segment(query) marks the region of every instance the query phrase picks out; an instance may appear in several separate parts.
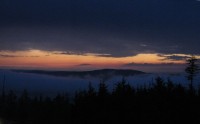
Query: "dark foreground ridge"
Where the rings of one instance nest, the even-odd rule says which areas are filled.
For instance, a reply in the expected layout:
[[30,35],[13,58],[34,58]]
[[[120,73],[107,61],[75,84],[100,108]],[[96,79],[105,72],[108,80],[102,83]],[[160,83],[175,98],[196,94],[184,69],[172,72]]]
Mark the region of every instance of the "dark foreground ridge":
[[[200,90],[195,90],[193,87],[187,88],[184,87],[179,84],[175,84],[170,80],[164,81],[159,77],[155,79],[155,83],[150,87],[143,86],[139,88],[131,87],[124,78],[120,82],[116,83],[115,87],[112,92],[109,92],[106,85],[106,82],[100,82],[98,90],[94,89],[90,83],[88,89],[84,91],[80,91],[76,92],[74,99],[70,102],[68,94],[58,94],[54,99],[44,96],[37,96],[34,98],[30,98],[26,89],[23,94],[19,97],[12,91],[7,94],[3,94],[0,98],[0,119],[2,118],[11,124],[148,124],[177,124],[181,123],[194,124],[200,124]],[[6,123],[0,122],[2,124],[8,124]]]
[[52,71],[36,70],[14,70],[12,71],[18,72],[29,73],[42,74],[56,76],[68,77],[69,76],[81,77],[83,78],[87,76],[96,77],[101,77],[103,78],[115,76],[121,76],[125,77],[128,76],[132,76],[140,74],[145,74],[145,72],[135,70],[121,69],[101,69],[101,70],[85,71]]

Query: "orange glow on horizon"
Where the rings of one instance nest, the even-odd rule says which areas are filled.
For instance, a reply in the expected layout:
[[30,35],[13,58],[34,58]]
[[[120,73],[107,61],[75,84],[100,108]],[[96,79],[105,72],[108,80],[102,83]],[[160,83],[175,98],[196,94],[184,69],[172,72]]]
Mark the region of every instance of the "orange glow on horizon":
[[[18,51],[14,52],[8,51],[0,51],[0,67],[14,67],[21,68],[25,67],[47,69],[45,68],[52,69],[56,68],[59,69],[72,69],[96,67],[101,68],[106,68],[104,67],[111,68],[120,67],[125,64],[132,63],[141,64],[148,63],[152,64],[171,63],[182,64],[185,62],[182,60],[165,60],[165,57],[160,56],[157,54],[139,54],[135,56],[127,57],[108,57],[98,56],[94,54],[78,55],[58,54],[57,50],[53,52],[48,51],[34,50],[29,50],[27,51]],[[81,66],[81,64],[86,64],[85,66]]]

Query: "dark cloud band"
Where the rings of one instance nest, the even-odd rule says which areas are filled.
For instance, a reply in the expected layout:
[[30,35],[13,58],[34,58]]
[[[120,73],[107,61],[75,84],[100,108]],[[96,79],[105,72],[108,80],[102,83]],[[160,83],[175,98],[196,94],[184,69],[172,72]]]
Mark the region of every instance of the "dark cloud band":
[[0,14],[1,18],[0,23],[0,50],[10,50],[14,51],[19,50],[36,49],[58,51],[65,51],[62,53],[75,54],[96,53],[110,57],[117,57],[132,56],[141,53],[159,53],[170,54],[174,53],[191,54],[200,54],[199,44],[200,14],[200,2],[193,0],[123,0],[89,0],[85,1],[81,0],[24,0],[0,0]]

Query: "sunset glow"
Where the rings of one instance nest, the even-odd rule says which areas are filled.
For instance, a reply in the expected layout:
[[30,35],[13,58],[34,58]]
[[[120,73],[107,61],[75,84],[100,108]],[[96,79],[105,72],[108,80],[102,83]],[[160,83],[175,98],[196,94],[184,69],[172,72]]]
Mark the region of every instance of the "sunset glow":
[[193,55],[199,58],[200,54],[199,44],[200,34],[199,36],[200,22],[200,2],[196,0],[173,1],[173,0],[156,1],[144,0],[129,0],[125,1],[121,0],[98,1],[94,0],[74,0],[26,0],[4,0],[0,2],[0,60],[0,69],[11,69],[15,68],[24,69],[74,70],[87,70],[107,68],[123,68],[145,70],[152,71],[156,68],[161,67],[155,65],[163,65],[163,69],[155,69],[164,71],[172,66],[171,71],[176,71],[179,66],[184,64],[186,59]]
[[[81,55],[71,54],[64,54],[63,55],[61,51],[49,51],[33,50],[29,50],[27,51],[18,51],[14,52],[8,51],[1,51],[0,54],[1,55],[0,59],[0,63],[1,67],[8,68],[20,68],[41,69],[59,69],[78,70],[85,69],[106,68],[123,68],[123,65],[130,64],[128,63],[141,64],[166,64],[170,63],[177,64],[182,64],[186,62],[183,60],[173,60],[167,59],[165,58],[172,55],[162,55],[162,56],[158,54],[139,54],[135,56],[125,57],[107,57],[95,54],[90,53]],[[186,55],[178,55],[181,56],[188,56]],[[133,67],[128,67],[131,68]]]

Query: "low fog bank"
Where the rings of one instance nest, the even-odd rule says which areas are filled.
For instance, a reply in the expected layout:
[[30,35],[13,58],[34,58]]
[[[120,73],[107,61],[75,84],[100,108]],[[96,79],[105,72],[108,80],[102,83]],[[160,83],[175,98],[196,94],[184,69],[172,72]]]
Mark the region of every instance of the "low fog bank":
[[[16,94],[20,95],[25,89],[27,90],[30,96],[34,96],[43,95],[53,97],[59,93],[63,94],[64,93],[69,93],[67,94],[72,95],[77,91],[87,89],[90,81],[92,85],[95,89],[97,89],[99,84],[103,79],[96,77],[79,78],[77,77],[60,77],[45,75],[37,74],[25,73],[21,73],[15,72],[8,70],[0,70],[0,89],[2,92],[4,73],[5,75],[5,91],[7,92],[11,90],[13,90]],[[188,86],[188,82],[185,73],[178,73],[174,74],[166,73],[151,73],[147,74],[142,74],[133,76],[125,77],[125,78],[130,85],[135,87],[152,86],[156,77],[160,76],[162,78],[166,81],[169,79],[173,81],[173,82],[177,84],[179,83],[186,87]],[[116,76],[105,80],[107,86],[110,91],[115,87],[115,84],[122,80],[123,76]],[[200,83],[200,75],[199,75],[195,78],[194,85],[196,87],[198,87]]]

